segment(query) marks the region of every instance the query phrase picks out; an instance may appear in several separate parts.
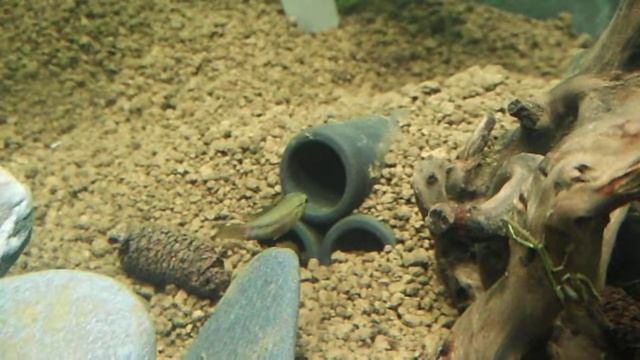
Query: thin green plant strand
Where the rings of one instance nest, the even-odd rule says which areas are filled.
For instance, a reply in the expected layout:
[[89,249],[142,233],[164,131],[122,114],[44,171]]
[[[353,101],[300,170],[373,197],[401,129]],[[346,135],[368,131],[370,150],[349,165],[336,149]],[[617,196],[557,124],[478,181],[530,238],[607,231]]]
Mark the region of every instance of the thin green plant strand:
[[[562,264],[558,266],[554,266],[553,262],[547,250],[543,244],[535,239],[528,231],[523,228],[513,219],[505,216],[504,221],[508,236],[518,243],[537,252],[540,257],[547,276],[552,286],[554,292],[564,307],[567,297],[575,301],[586,301],[590,295],[600,301],[600,297],[597,292],[590,279],[584,275],[579,273],[565,274],[562,278],[559,283],[554,274],[563,270],[572,247],[569,247],[566,252]],[[580,295],[575,291],[574,286],[580,290]]]

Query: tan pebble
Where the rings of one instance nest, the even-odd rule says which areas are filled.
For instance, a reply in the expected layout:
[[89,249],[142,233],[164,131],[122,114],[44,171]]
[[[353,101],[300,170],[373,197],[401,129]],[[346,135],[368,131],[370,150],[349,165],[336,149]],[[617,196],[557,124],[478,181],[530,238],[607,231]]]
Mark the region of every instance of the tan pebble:
[[179,307],[183,307],[186,299],[187,299],[188,295],[184,290],[180,289],[175,295],[173,299],[177,306],[178,305]]
[[378,334],[375,338],[373,344],[373,349],[377,351],[381,351],[390,350],[391,348],[390,340],[384,335],[383,335]]
[[406,326],[413,328],[424,325],[424,319],[420,316],[409,313],[407,313],[402,316],[402,323]]
[[352,289],[353,291],[353,284],[346,281],[340,281],[336,286],[336,290],[337,292],[345,294],[351,292]]
[[365,254],[361,258],[364,263],[373,262],[378,258],[378,253],[374,252],[369,252]]
[[406,296],[410,296],[410,297],[418,295],[421,288],[422,287],[417,284],[408,284],[410,285],[406,286],[402,293],[406,295]]
[[422,299],[421,299],[419,304],[419,308],[424,310],[426,311],[431,311],[429,310],[433,309],[433,300],[429,298],[424,298]]
[[317,268],[316,267],[314,271],[310,269],[314,277],[322,281],[322,280],[326,280],[330,278],[331,274],[331,269],[330,271],[329,267],[323,266],[321,266]]
[[407,155],[417,159],[418,158],[420,154],[420,149],[414,145],[407,150]]
[[451,328],[455,321],[455,318],[449,317],[451,316],[440,315],[435,322],[435,326],[439,328]]
[[367,288],[371,287],[371,280],[370,278],[365,276],[358,279],[358,286]]
[[424,346],[426,350],[426,358],[432,359],[437,357],[437,353],[440,347],[446,338],[446,332],[442,331],[435,331],[437,332],[432,332],[428,334],[424,340]]
[[373,305],[375,312],[376,313],[380,315],[384,315],[386,312],[387,311],[386,306],[383,302],[379,301],[375,301]]
[[393,217],[398,220],[406,220],[410,219],[413,212],[412,210],[405,206],[401,206],[393,213]]
[[345,319],[350,319],[353,315],[353,314],[352,310],[343,306],[337,306],[335,310],[337,316],[338,316]]
[[403,266],[407,267],[416,266],[427,266],[429,263],[429,257],[430,259],[428,252],[424,249],[420,248],[411,252],[403,254],[402,260]]
[[159,295],[158,304],[163,310],[167,310],[173,307],[174,304],[173,301],[172,297],[164,295]]
[[308,269],[304,268],[301,268],[300,271],[300,281],[310,281],[314,278],[313,277],[311,273]]
[[153,286],[149,284],[142,284],[138,285],[134,288],[136,293],[142,297],[148,300],[152,300],[154,293],[155,295],[155,290]]
[[406,295],[403,302],[403,306],[404,306],[411,309],[418,309],[419,307],[419,305],[420,299],[415,297],[406,297]]
[[336,337],[337,338],[341,340],[347,340],[350,334],[353,330],[354,328],[353,324],[348,322],[345,322],[331,327],[330,330]]
[[105,238],[101,237],[94,239],[91,244],[91,254],[96,257],[100,258],[104,256],[113,251],[114,247],[110,244],[108,242]]
[[400,292],[392,294],[387,306],[388,308],[393,309],[398,308],[402,303],[404,299],[404,295]]
[[309,300],[313,299],[317,299],[317,294],[315,290],[315,288],[313,284],[309,282],[304,282],[300,284],[301,288],[301,300],[303,304],[306,304]]
[[318,294],[313,284],[309,282],[304,282],[300,284],[300,300],[303,306],[309,307],[312,304],[318,299]]
[[206,164],[201,167],[200,168],[198,172],[201,181],[205,182],[210,180],[214,180],[216,177],[216,171],[212,168],[210,164]]
[[318,299],[321,305],[328,305],[332,302],[331,299],[331,295],[328,291],[324,290],[320,290],[318,293]]
[[342,349],[337,347],[333,347],[326,350],[325,357],[328,360],[351,360],[353,355],[350,351],[346,349]]
[[262,189],[261,188],[260,182],[254,179],[247,179],[245,182],[245,187],[254,192],[258,192]]
[[271,187],[277,186],[280,180],[278,176],[274,173],[270,173],[267,178],[267,185]]
[[368,298],[359,298],[361,299],[356,299],[354,302],[354,306],[356,311],[364,315],[367,315],[371,313],[373,309],[371,304]]
[[347,255],[343,252],[338,250],[332,253],[331,256],[332,263],[343,263],[348,261]]
[[386,264],[381,264],[378,269],[379,269],[380,272],[384,274],[387,274],[393,271],[392,267],[388,264],[384,263]]
[[404,283],[400,282],[393,282],[395,283],[391,283],[388,287],[388,291],[392,294],[396,294],[400,293],[404,290],[406,285]]
[[352,332],[351,337],[353,340],[360,341],[371,342],[371,341],[376,334],[378,332],[373,328],[370,326],[366,325]]
[[408,239],[402,243],[404,243],[404,250],[405,252],[402,257],[404,263],[404,259],[407,257],[408,253],[412,252],[415,248],[416,246],[414,241]]
[[201,310],[197,309],[198,310],[193,311],[191,315],[192,320],[195,321],[199,321],[205,318],[206,314]]
[[319,260],[315,258],[311,258],[313,259],[310,259],[307,265],[307,269],[312,272],[320,268]]
[[171,332],[173,328],[173,324],[167,319],[163,317],[159,318],[157,318],[156,323],[156,331],[159,335],[164,336],[168,336]]
[[425,276],[419,276],[417,279],[417,283],[423,286],[424,286],[430,283],[431,282],[431,278],[429,276],[423,275]]
[[402,326],[395,326],[387,328],[385,334],[393,341],[402,341],[405,337],[406,339],[406,334],[404,333],[404,329],[402,329]]
[[392,193],[388,193],[384,195],[379,199],[380,203],[384,204],[388,204],[393,202],[396,200],[396,196]]
[[445,316],[454,317],[458,315],[458,311],[447,303],[445,303],[440,309],[441,311]]
[[233,255],[226,259],[224,259],[225,270],[230,270],[234,271],[234,272],[238,270],[242,257],[240,254],[237,253]]
[[431,95],[437,93],[441,91],[441,88],[440,84],[434,81],[426,81],[418,85],[419,88],[422,93],[426,95]]

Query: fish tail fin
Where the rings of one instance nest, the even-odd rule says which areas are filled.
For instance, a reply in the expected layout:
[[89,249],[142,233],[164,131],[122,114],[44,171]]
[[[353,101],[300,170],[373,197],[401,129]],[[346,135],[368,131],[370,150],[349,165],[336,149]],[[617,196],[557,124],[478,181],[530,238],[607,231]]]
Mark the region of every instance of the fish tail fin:
[[294,242],[289,240],[285,240],[283,241],[279,241],[274,244],[275,247],[286,248],[293,250],[296,254],[300,255],[302,252],[300,246]]
[[247,228],[245,224],[228,224],[230,225],[225,225],[218,227],[218,230],[215,237],[222,239],[247,239]]

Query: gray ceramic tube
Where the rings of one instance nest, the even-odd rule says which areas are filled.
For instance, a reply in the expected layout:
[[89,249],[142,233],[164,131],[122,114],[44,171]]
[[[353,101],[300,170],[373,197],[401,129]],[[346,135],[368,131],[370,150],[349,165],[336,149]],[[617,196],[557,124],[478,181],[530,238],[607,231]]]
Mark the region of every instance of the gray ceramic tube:
[[291,242],[299,248],[299,260],[302,265],[306,265],[311,258],[319,258],[319,244],[321,243],[322,237],[316,230],[299,221],[285,234],[275,241],[275,245],[284,242]]
[[331,263],[331,253],[337,249],[363,251],[367,251],[382,250],[385,245],[394,245],[396,242],[396,238],[391,228],[370,215],[356,214],[344,218],[331,227],[327,233],[320,247],[319,256],[320,263],[326,265]]
[[397,130],[397,123],[395,119],[379,116],[370,116],[337,123],[330,123],[303,131],[292,139],[285,150],[281,161],[280,172],[281,183],[284,193],[297,192],[305,193],[309,200],[303,215],[304,222],[315,225],[331,225],[357,208],[370,192],[383,165],[383,159]]

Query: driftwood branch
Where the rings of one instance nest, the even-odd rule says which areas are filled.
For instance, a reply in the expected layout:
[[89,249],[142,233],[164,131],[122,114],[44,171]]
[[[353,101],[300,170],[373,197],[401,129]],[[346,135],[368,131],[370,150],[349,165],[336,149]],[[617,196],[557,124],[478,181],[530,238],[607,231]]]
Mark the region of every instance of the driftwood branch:
[[627,73],[634,72],[640,67],[640,3],[632,0],[630,1],[622,1],[610,24],[602,35],[600,39],[589,52],[583,61],[581,65],[580,73],[601,75],[610,77],[618,75],[619,72]]
[[[439,274],[451,297],[462,313],[440,353],[441,359],[519,359],[527,356],[560,359],[580,358],[614,354],[604,337],[606,322],[595,310],[600,290],[604,285],[610,260],[616,258],[615,247],[622,230],[640,228],[628,226],[630,204],[640,199],[640,104],[640,77],[636,71],[640,65],[640,0],[623,0],[608,29],[584,58],[573,76],[561,82],[541,99],[512,101],[507,110],[521,125],[509,135],[496,154],[486,154],[486,147],[493,124],[488,116],[453,160],[433,155],[417,166],[413,186],[418,205],[434,238]],[[483,156],[497,159],[494,167],[481,162]],[[547,349],[534,354],[534,349]]]

